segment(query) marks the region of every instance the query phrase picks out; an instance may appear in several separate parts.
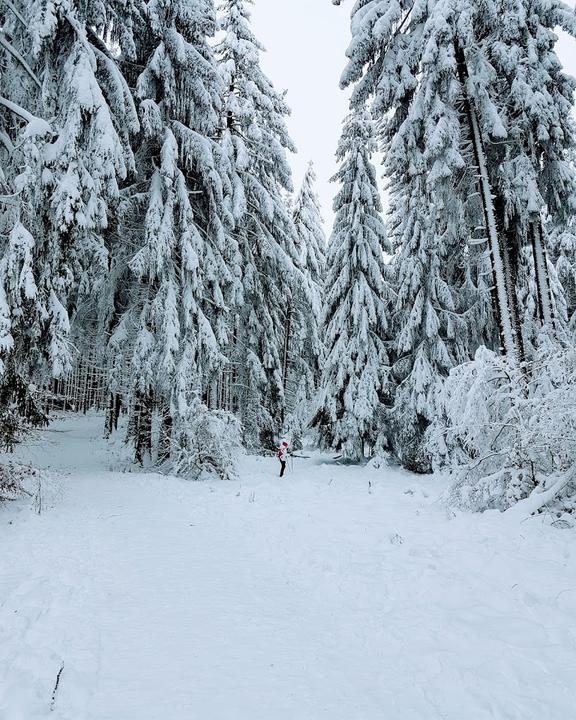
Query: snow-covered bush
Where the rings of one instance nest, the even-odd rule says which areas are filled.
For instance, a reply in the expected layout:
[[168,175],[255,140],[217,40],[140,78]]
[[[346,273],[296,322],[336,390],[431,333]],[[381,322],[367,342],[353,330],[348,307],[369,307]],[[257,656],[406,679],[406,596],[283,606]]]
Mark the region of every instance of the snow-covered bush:
[[174,454],[176,459],[173,468],[176,474],[196,480],[212,475],[227,480],[236,479],[238,459],[241,454],[242,429],[236,417],[228,412],[210,410],[204,405],[198,403],[190,409],[187,420],[176,433],[177,448]]
[[15,500],[25,495],[33,496],[37,488],[40,471],[33,467],[9,461],[7,464],[0,464],[0,503],[6,501]]
[[0,502],[16,499],[21,493],[21,488],[18,479],[13,472],[12,464],[10,463],[7,465],[0,465]]
[[479,349],[474,360],[452,370],[440,393],[440,403],[443,413],[429,431],[428,444],[436,469],[449,472],[454,478],[450,501],[459,507],[476,511],[491,509],[505,510],[537,489],[544,491],[557,484],[558,494],[551,500],[559,510],[574,511],[576,491],[576,349],[552,349],[545,345],[539,349],[525,376],[513,370],[507,359],[484,348]]
[[41,427],[48,424],[48,418],[44,406],[42,395],[38,387],[31,383],[26,382],[11,368],[2,376],[0,384],[0,450],[4,452],[12,452],[16,444],[22,441],[29,432],[35,427]]

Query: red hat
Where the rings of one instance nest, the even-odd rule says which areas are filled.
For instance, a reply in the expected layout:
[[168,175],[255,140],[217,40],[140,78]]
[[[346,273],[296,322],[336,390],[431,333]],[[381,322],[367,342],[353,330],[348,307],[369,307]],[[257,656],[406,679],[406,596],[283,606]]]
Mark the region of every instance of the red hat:
[[285,440],[283,441],[282,441],[281,445],[282,443],[282,445],[287,447],[288,446],[288,442],[289,441]]

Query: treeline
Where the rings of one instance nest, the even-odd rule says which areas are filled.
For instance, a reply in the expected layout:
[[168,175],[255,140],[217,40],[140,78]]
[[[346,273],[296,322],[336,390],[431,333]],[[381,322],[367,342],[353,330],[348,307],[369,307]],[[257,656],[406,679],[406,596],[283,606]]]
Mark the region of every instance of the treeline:
[[[324,318],[327,359],[321,379],[320,402],[314,422],[326,447],[340,447],[352,458],[385,447],[406,467],[421,472],[442,469],[455,474],[454,501],[475,509],[504,508],[541,488],[569,509],[576,490],[576,306],[575,165],[574,80],[565,73],[555,52],[558,27],[576,37],[575,11],[557,0],[441,0],[423,3],[412,0],[357,0],[352,11],[352,37],[341,85],[352,89],[351,115],[345,126],[339,153],[343,163],[338,179],[343,187],[335,202],[336,223],[329,251]],[[379,203],[370,156],[372,134],[383,153],[388,197],[387,241],[378,215]],[[379,246],[389,253],[392,262],[383,265]]]
[[[284,125],[289,108],[259,67],[260,44],[251,31],[247,0],[224,0],[217,11],[208,0],[102,0],[96,3],[0,0],[2,74],[0,78],[1,231],[4,244],[0,272],[1,429],[8,439],[23,425],[46,422],[43,388],[50,378],[69,378],[77,359],[97,356],[108,402],[108,431],[115,429],[121,394],[129,412],[128,433],[138,463],[166,463],[176,471],[193,475],[206,463],[227,477],[232,437],[251,450],[271,449],[280,433],[314,432],[317,443],[355,462],[385,451],[417,473],[439,469],[454,474],[453,501],[472,509],[505,508],[541,489],[540,502],[571,511],[576,488],[576,214],[574,82],[563,70],[555,51],[558,27],[576,37],[576,14],[559,0],[433,0],[357,0],[352,10],[352,37],[342,84],[353,92],[339,147],[335,223],[326,254],[312,167],[294,199],[287,152],[295,150]],[[387,183],[385,219],[372,156],[381,150]]]
[[[287,104],[259,67],[260,44],[252,33],[245,1],[224,0],[216,17],[214,3],[201,0],[150,1],[124,0],[41,2],[34,0],[1,0],[0,5],[0,186],[0,231],[3,243],[0,277],[1,428],[7,446],[24,426],[46,423],[46,386],[51,378],[67,379],[84,356],[96,357],[109,401],[107,431],[115,428],[121,393],[130,411],[128,436],[138,463],[169,462],[176,471],[202,465],[200,434],[244,434],[236,439],[251,448],[271,447],[297,397],[307,402],[314,392],[320,359],[318,313],[325,244],[311,166],[300,193],[292,200],[292,176],[286,153],[295,149],[286,129]],[[232,428],[222,410],[233,410],[240,423]]]

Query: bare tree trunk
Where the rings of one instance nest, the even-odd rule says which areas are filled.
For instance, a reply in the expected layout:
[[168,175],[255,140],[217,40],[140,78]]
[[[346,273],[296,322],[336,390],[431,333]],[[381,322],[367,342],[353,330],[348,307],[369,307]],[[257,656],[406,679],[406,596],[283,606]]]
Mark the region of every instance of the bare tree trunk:
[[83,414],[86,414],[88,406],[89,392],[89,374],[90,370],[88,362],[83,363],[85,369],[84,370],[82,384],[82,398],[81,402]]

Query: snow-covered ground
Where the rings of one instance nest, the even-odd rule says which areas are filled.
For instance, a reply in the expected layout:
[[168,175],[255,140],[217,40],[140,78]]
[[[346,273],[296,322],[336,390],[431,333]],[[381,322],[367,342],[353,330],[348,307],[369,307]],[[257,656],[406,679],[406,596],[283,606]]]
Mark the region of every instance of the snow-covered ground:
[[50,470],[43,484],[43,513],[35,514],[32,501],[0,507],[0,720],[443,720],[570,720],[576,716],[576,532],[551,528],[548,519],[520,519],[492,513],[481,516],[454,515],[438,500],[444,488],[440,481],[411,476],[396,469],[363,469],[335,466],[325,456],[294,460],[293,470],[280,482],[274,459],[246,458],[241,461],[241,482],[192,483],[156,475],[112,471],[110,464],[120,465],[117,451],[104,454],[100,419],[77,417],[60,421],[17,455]]

